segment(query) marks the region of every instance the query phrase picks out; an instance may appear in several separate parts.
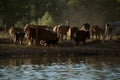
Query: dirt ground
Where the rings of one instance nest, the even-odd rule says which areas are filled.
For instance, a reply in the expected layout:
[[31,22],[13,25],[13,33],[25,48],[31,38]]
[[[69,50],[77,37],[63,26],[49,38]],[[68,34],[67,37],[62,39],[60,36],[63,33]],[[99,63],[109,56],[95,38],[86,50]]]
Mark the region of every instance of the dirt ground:
[[57,46],[56,47],[52,46],[48,47],[38,46],[29,46],[25,44],[22,45],[16,44],[11,43],[9,38],[0,38],[0,57],[4,56],[8,57],[13,56],[11,57],[16,56],[23,56],[27,55],[32,56],[37,56],[37,57],[44,54],[45,55],[102,55],[100,54],[105,55],[111,54],[120,55],[120,40],[106,40],[104,44],[102,46],[101,44],[101,40],[88,40],[86,43],[86,45],[84,45],[81,43],[80,42],[79,46],[76,46],[74,41],[69,41],[59,42]]

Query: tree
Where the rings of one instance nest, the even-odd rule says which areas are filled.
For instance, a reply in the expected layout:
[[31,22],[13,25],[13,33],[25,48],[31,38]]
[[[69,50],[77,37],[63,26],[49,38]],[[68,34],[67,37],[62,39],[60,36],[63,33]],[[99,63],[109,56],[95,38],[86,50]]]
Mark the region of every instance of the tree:
[[29,23],[32,24],[37,25],[37,22],[34,20],[33,20]]
[[47,10],[41,19],[41,22],[39,22],[43,25],[48,25],[52,26],[54,23],[54,22],[51,15],[50,15],[48,11]]
[[29,23],[28,22],[26,18],[21,18],[23,19],[19,20],[15,23],[15,27],[23,28],[25,24]]
[[[100,23],[100,24],[104,22],[105,23],[111,21],[113,21],[120,20],[120,15],[119,17],[120,11],[120,0],[0,0],[0,19],[3,20],[4,23],[5,21],[5,25],[9,26],[15,24],[16,22],[21,23],[17,21],[21,21],[23,18],[27,19],[28,23],[32,22],[32,21],[38,24],[43,24],[50,25],[64,23],[64,21],[67,21],[72,25],[80,26],[80,24],[85,22],[96,23]],[[38,20],[39,18],[39,22]]]

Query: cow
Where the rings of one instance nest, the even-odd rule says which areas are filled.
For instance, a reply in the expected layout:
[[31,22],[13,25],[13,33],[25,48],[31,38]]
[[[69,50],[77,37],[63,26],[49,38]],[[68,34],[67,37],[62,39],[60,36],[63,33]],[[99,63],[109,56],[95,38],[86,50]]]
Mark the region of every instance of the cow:
[[10,40],[14,42],[15,43],[17,43],[19,40],[19,44],[22,44],[24,36],[24,32],[22,28],[15,27],[11,26],[13,27],[10,27],[9,32],[10,36]]
[[78,30],[78,27],[70,27],[67,33],[67,36],[72,40],[73,40],[75,32]]
[[23,42],[23,41],[25,34],[24,32],[16,32],[14,33],[15,37],[14,42],[17,43],[22,44]]
[[120,35],[120,22],[114,22],[110,23],[107,23],[105,26],[105,30],[102,42],[103,45],[106,37],[107,36],[109,36],[109,39],[112,40],[112,37],[115,35]]
[[67,33],[70,27],[71,26],[65,25],[58,25],[57,32],[57,33],[59,37],[59,39],[63,40],[67,40]]
[[80,45],[79,44],[79,42],[83,42],[83,45],[87,44],[86,43],[86,39],[89,39],[90,37],[89,31],[81,30],[77,30],[74,35],[74,41],[76,42],[76,46]]
[[42,28],[38,29],[38,42],[41,40],[45,41],[47,44],[51,43],[49,44],[54,44],[54,41],[55,43],[58,42],[57,38],[58,40],[57,33],[49,30],[43,29],[45,28]]
[[45,28],[47,30],[53,30],[48,27],[49,26],[43,25],[37,25],[31,24],[27,24],[24,26],[25,38],[27,39],[28,45],[35,44],[36,41],[35,41],[37,37],[36,38],[37,32],[36,33],[37,29],[41,28]]
[[[46,27],[42,27],[45,25],[41,26],[43,25],[39,25],[39,27],[36,27],[32,25],[27,25],[24,27],[25,35],[26,39],[27,37],[28,45],[32,45],[34,40],[35,44],[35,45],[39,45],[40,43],[40,41],[46,41],[44,42],[48,43],[50,42],[48,41],[53,41],[57,39],[57,33],[47,28],[46,29],[47,25]],[[52,43],[53,42],[51,42],[51,43]]]
[[100,37],[103,37],[104,33],[104,29],[101,28],[97,25],[92,25],[91,28],[90,32],[91,30],[91,36],[93,40],[95,35],[95,39],[99,39],[100,41]]

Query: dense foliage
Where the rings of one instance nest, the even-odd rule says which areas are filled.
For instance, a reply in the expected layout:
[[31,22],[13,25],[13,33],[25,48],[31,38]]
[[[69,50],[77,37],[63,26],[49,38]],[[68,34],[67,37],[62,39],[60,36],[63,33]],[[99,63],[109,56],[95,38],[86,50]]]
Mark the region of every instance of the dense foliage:
[[79,26],[84,23],[87,22],[91,24],[98,24],[103,25],[107,22],[116,21],[120,20],[120,0],[0,0],[0,24],[2,25],[6,25],[9,27],[10,25],[14,25],[17,27],[23,27],[23,25],[27,23],[38,24],[44,24],[52,26],[54,25],[63,24],[68,24],[72,26]]

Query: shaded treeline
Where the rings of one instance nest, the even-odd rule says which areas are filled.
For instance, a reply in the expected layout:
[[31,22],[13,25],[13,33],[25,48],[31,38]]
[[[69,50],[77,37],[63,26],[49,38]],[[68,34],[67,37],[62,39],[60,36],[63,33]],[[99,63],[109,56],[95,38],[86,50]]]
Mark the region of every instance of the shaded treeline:
[[[91,24],[98,24],[102,25],[106,23],[107,22],[116,21],[120,20],[120,15],[119,17],[120,11],[120,0],[0,0],[0,20],[4,21],[1,24],[7,25],[9,27],[10,25],[17,24],[16,26],[18,27],[27,23],[31,23],[42,24],[41,22],[43,22],[50,25],[64,24],[68,24],[72,26],[78,26],[86,22],[90,23]],[[48,22],[53,22],[51,23],[53,24],[50,23]],[[47,17],[44,16],[48,15],[47,16]],[[45,13],[47,12],[48,14]],[[42,19],[45,18],[47,19]],[[50,20],[48,21],[45,20]]]

